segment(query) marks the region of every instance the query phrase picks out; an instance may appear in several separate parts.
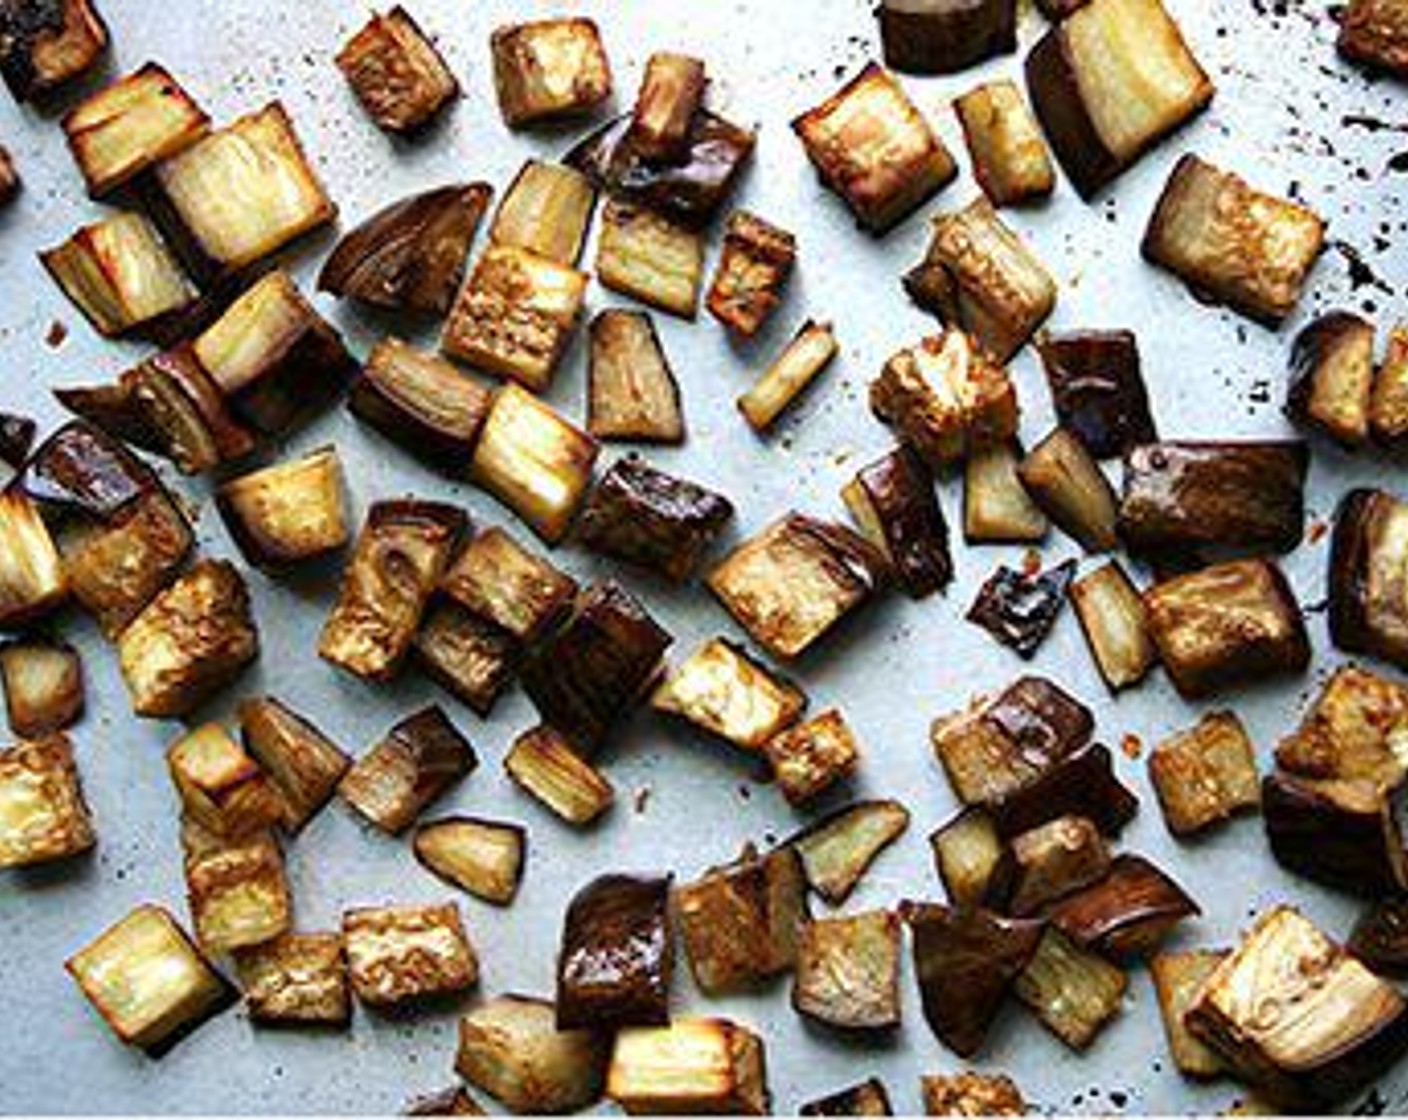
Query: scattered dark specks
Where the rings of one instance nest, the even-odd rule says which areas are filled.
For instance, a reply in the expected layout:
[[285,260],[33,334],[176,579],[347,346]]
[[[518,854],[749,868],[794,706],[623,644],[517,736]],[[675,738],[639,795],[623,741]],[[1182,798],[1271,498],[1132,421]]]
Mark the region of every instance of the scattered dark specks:
[[1394,294],[1393,289],[1380,279],[1358,250],[1344,241],[1332,241],[1331,245],[1346,262],[1351,289],[1356,291],[1364,287],[1373,287],[1390,295]]
[[634,810],[637,815],[645,814],[652,791],[650,787],[646,786],[637,790],[634,796]]
[[45,337],[45,345],[55,349],[63,345],[68,337],[69,332],[67,326],[59,320],[54,320],[50,325]]
[[1258,379],[1252,383],[1247,395],[1249,401],[1256,404],[1262,404],[1269,403],[1271,399],[1271,382],[1266,379]]
[[1388,172],[1395,173],[1403,173],[1408,174],[1408,151],[1404,151],[1396,154],[1387,161],[1386,168]]
[[745,801],[751,800],[751,790],[748,785],[740,783],[737,788],[739,797]]
[[1118,1110],[1122,1110],[1127,1106],[1128,1100],[1128,1095],[1120,1091],[1111,1091],[1108,1095],[1108,1099],[1113,1107]]

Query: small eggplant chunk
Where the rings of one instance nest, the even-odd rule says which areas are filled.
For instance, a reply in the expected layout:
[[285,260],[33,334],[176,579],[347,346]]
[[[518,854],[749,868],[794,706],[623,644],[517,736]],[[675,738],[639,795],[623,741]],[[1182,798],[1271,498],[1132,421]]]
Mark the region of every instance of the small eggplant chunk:
[[399,4],[384,15],[374,14],[368,23],[342,47],[334,60],[370,118],[382,130],[400,134],[411,133],[423,127],[460,93],[459,83],[432,41]]
[[1193,728],[1176,734],[1156,746],[1149,758],[1149,774],[1169,829],[1178,837],[1199,833],[1231,818],[1240,811],[1255,810],[1260,803],[1260,789],[1254,749],[1239,718],[1229,711],[1217,711],[1204,716]]
[[785,842],[785,846],[794,849],[799,856],[808,885],[830,904],[839,905],[848,897],[875,859],[908,828],[910,817],[908,810],[897,801],[863,801],[853,803],[808,826]]
[[1147,615],[1142,598],[1117,560],[1111,560],[1101,567],[1074,581],[1068,593],[1102,677],[1113,692],[1139,683],[1156,663],[1157,655],[1148,632]]
[[1018,916],[1036,915],[1051,903],[1098,883],[1111,874],[1111,860],[1106,841],[1094,822],[1080,816],[1061,816],[1014,837],[1011,842],[1013,881],[1006,911]]
[[1341,16],[1337,47],[1342,56],[1367,68],[1401,76],[1408,75],[1408,19],[1399,0],[1350,0]]
[[830,98],[793,120],[791,126],[825,185],[845,199],[861,227],[878,236],[900,221],[955,177],[958,169],[952,157],[896,79],[882,67],[870,62],[858,75]]
[[343,1028],[351,1019],[351,1006],[346,960],[341,933],[287,933],[268,942],[238,951],[234,959],[250,1020],[261,1025],[318,1025]]
[[442,879],[485,901],[505,906],[512,902],[521,881],[527,838],[526,832],[520,825],[466,817],[450,817],[428,822],[417,827],[413,839],[413,852],[420,863]]
[[670,876],[632,876],[611,874],[597,878],[576,893],[567,907],[557,967],[557,1025],[559,1030],[662,1026],[670,1023],[669,991],[673,970],[673,951],[669,916]]
[[489,232],[492,244],[520,248],[567,267],[576,267],[585,242],[596,197],[594,186],[580,171],[562,165],[529,159],[521,168],[500,203]]
[[17,102],[34,101],[89,71],[107,51],[110,35],[92,0],[12,0],[0,8],[0,76]]
[[1068,560],[1050,569],[1030,575],[1001,565],[984,585],[965,617],[970,622],[986,630],[997,640],[1025,659],[1032,658],[1050,633],[1066,600],[1067,591],[1076,569],[1075,560]]
[[1061,899],[1048,912],[1049,921],[1077,945],[1112,957],[1144,957],[1154,950],[1178,922],[1202,913],[1196,903],[1168,876],[1143,857],[1122,853],[1111,862],[1107,877]]
[[954,574],[946,522],[935,493],[933,476],[919,455],[907,447],[900,447],[861,469],[842,490],[842,499],[864,534],[882,553],[910,596],[919,600],[947,586]]
[[1037,920],[1004,918],[988,910],[959,905],[952,908],[933,904],[906,903],[901,910],[912,935],[914,967],[926,1019],[938,1040],[961,1057],[969,1058],[979,1052],[1014,980],[1023,972],[1036,952],[1042,936],[1042,923]]
[[678,53],[654,52],[648,60],[632,113],[631,135],[633,144],[650,161],[669,162],[686,152],[691,124],[702,103],[707,81],[705,64],[702,60]]
[[1400,895],[1374,901],[1356,922],[1346,947],[1356,957],[1376,973],[1400,979],[1408,975],[1408,898]]
[[1153,443],[1157,438],[1141,367],[1137,339],[1133,332],[1125,330],[1083,331],[1044,336],[1037,345],[1060,427],[1074,433],[1097,461],[1119,456],[1142,444]]
[[510,994],[492,998],[460,1019],[456,1071],[467,1081],[503,1104],[510,1111],[522,1114],[556,1114],[580,1111],[596,1102],[601,1097],[610,1050],[610,1036],[587,1030],[558,1031],[554,1006],[548,1001]]
[[1031,782],[992,804],[989,809],[1000,834],[1009,839],[1060,816],[1081,816],[1093,821],[1106,836],[1116,836],[1137,812],[1138,798],[1119,781],[1114,771],[1113,756],[1107,747],[1095,742],[1062,759]]
[[3,207],[13,200],[20,191],[22,184],[11,153],[4,146],[0,144],[0,207]]
[[1217,1051],[1236,1073],[1281,1106],[1325,1110],[1389,1067],[1408,1045],[1408,1025],[1403,998],[1291,907],[1280,906],[1262,915],[1243,940],[1205,982],[1184,1018],[1193,1034]]
[[27,459],[37,434],[37,423],[31,417],[0,411],[0,462],[16,471],[20,470]]
[[682,318],[693,319],[697,310],[704,264],[704,244],[702,234],[636,204],[611,198],[604,207],[596,261],[596,276],[605,287]]
[[223,953],[262,944],[289,932],[292,922],[290,894],[280,847],[269,833],[260,833],[241,840],[214,844],[201,851],[187,853],[184,865],[188,902],[197,939],[206,952]]
[[233,1002],[234,992],[166,910],[147,903],[136,908],[67,960],[64,967],[119,1040],[156,1058],[208,1018],[227,1008]]
[[560,733],[548,726],[538,726],[519,736],[504,759],[504,768],[511,780],[561,819],[579,827],[588,825],[612,806],[614,799],[614,789],[602,774],[581,757]]
[[497,27],[491,37],[494,78],[500,112],[510,129],[589,114],[609,99],[612,93],[612,73],[596,23],[589,19],[561,18]]
[[1023,455],[1015,443],[1005,442],[972,452],[964,462],[964,538],[969,543],[1036,543],[1046,538],[1049,527],[1047,518],[1019,480],[1018,465]]
[[484,1111],[469,1093],[461,1086],[453,1086],[448,1088],[415,1097],[406,1103],[402,1108],[401,1115],[406,1116],[438,1117],[459,1115],[480,1116],[485,1115]]
[[222,484],[216,492],[216,507],[245,559],[261,569],[274,571],[342,549],[349,539],[343,473],[336,450],[329,445],[303,457],[257,470]]
[[33,865],[75,856],[94,848],[96,836],[69,740],[60,733],[0,751],[0,869]]
[[1371,781],[1354,779],[1310,781],[1277,772],[1263,779],[1262,810],[1269,844],[1276,860],[1287,869],[1328,886],[1371,897],[1408,889],[1408,860],[1395,810],[1385,793]]
[[1376,373],[1371,396],[1370,421],[1372,437],[1379,443],[1391,449],[1399,449],[1408,439],[1408,323],[1394,328],[1390,333],[1385,356]]
[[998,833],[991,817],[981,809],[967,808],[930,834],[929,839],[937,871],[952,905],[960,910],[985,906],[1005,910],[1016,868],[1010,847]]
[[281,795],[285,810],[283,822],[285,828],[295,831],[302,828],[330,799],[352,760],[307,720],[273,697],[261,696],[244,699],[238,705],[242,744],[247,752],[265,772]]
[[577,529],[578,539],[588,548],[603,555],[654,570],[672,582],[683,583],[692,577],[705,553],[733,516],[733,506],[724,495],[652,467],[634,454],[619,460],[599,479],[582,512]]
[[1029,495],[1057,526],[1090,553],[1111,551],[1118,546],[1116,497],[1103,472],[1078,437],[1064,428],[1058,427],[1024,458],[1018,469],[1019,479]]
[[810,1101],[801,1105],[798,1114],[805,1117],[848,1116],[891,1116],[893,1112],[888,1093],[884,1085],[879,1079],[873,1077],[847,1088]]
[[384,208],[342,237],[321,269],[317,289],[382,309],[443,316],[450,310],[463,277],[470,246],[492,196],[491,186],[477,182],[438,188],[413,195]]
[[629,1028],[617,1033],[607,1074],[606,1095],[630,1115],[684,1115],[717,1114],[764,1115],[771,1110],[762,1037],[728,1019],[679,1018],[668,1027]]
[[972,1071],[964,1071],[956,1074],[925,1076],[921,1078],[921,1091],[926,1115],[957,1117],[1000,1116],[1025,1116],[1028,1112],[1028,1107],[1018,1087],[1008,1076],[1001,1074],[983,1074]]
[[1165,137],[1203,110],[1214,96],[1214,85],[1187,46],[1179,28],[1160,0],[1090,0],[1049,30],[1027,57],[1025,71],[1029,94],[1058,160],[1080,194],[1088,200]]
[[904,73],[927,75],[956,73],[1001,54],[1010,54],[1016,50],[1017,3],[1013,0],[882,0],[877,10],[885,64]]
[[481,715],[488,716],[515,673],[523,649],[517,639],[493,623],[483,619],[448,597],[440,596],[430,605],[414,639],[414,648],[420,668],[430,677]]
[[403,832],[430,804],[477,766],[477,757],[469,741],[456,729],[440,707],[431,705],[398,722],[382,740],[348,770],[338,784],[338,794],[365,819],[391,835]]
[[0,677],[3,681],[6,711],[11,732],[23,740],[37,740],[70,727],[82,717],[85,703],[82,663],[77,651],[67,643],[47,641],[39,638],[20,638],[0,646]]
[[1048,196],[1054,188],[1055,178],[1051,158],[1036,121],[1016,84],[1007,78],[980,85],[954,100],[953,105],[961,123],[977,183],[994,206],[1015,205]]
[[158,487],[155,475],[117,440],[96,427],[81,420],[67,423],[43,441],[28,458],[12,487],[62,519],[75,518],[111,525],[122,518],[134,502]]
[[1192,1078],[1207,1079],[1219,1076],[1227,1068],[1217,1053],[1191,1034],[1184,1020],[1185,1014],[1194,1003],[1208,978],[1229,955],[1227,951],[1192,950],[1188,951],[1158,953],[1148,960],[1171,1056],[1180,1073]]
[[1361,446],[1369,441],[1371,401],[1375,374],[1374,358],[1375,326],[1357,314],[1337,310],[1316,318],[1298,333],[1292,345],[1286,412],[1294,421],[1323,433],[1349,450]]
[[900,1022],[899,979],[901,942],[899,917],[892,911],[877,910],[841,917],[820,919],[806,924],[800,934],[791,1005],[799,1013],[812,1021],[843,1030],[872,1032],[897,1028]]
[[525,646],[538,640],[568,612],[577,592],[577,583],[542,556],[522,546],[508,532],[492,526],[471,538],[445,573],[439,588],[474,614],[505,631]]
[[1127,974],[1101,956],[1081,948],[1055,927],[1047,926],[1028,965],[1016,978],[1014,988],[1017,997],[1035,1013],[1042,1024],[1070,1048],[1078,1051],[1086,1049],[1105,1026],[1119,1013],[1128,984]]
[[1354,489],[1342,499],[1336,512],[1329,570],[1329,618],[1332,641],[1341,650],[1380,657],[1400,667],[1408,667],[1408,610],[1405,606],[1402,588],[1408,576],[1408,504],[1379,489]]
[[733,333],[744,338],[755,336],[781,301],[782,292],[793,269],[797,252],[795,235],[741,209],[733,213],[727,222],[722,251],[706,300],[706,305],[711,314]]
[[1408,732],[1408,685],[1348,664],[1334,671],[1297,731],[1280,742],[1276,750],[1276,764],[1293,775],[1311,779],[1362,779],[1372,781],[1387,790],[1397,789],[1408,776],[1408,751],[1404,745]]
[[1247,560],[1218,564],[1161,582],[1143,593],[1150,633],[1170,677],[1180,694],[1187,698],[1207,696],[1233,684],[1302,671],[1309,662],[1310,648],[1300,608],[1279,567],[1269,560]]
[[597,439],[676,444],[684,441],[685,433],[679,388],[649,314],[610,308],[599,313],[591,322],[587,431]]
[[375,1008],[397,1007],[441,995],[469,990],[478,983],[479,967],[477,956],[467,937],[457,904],[363,908],[346,911],[341,922],[352,988],[360,1002]]
[[808,320],[759,379],[736,401],[740,411],[755,432],[765,433],[833,360],[839,349],[832,325],[828,322],[818,323]]
[[657,686],[649,699],[653,710],[673,715],[746,751],[762,751],[772,739],[794,724],[806,706],[807,697],[782,676],[774,674],[738,644],[714,637],[698,648]]
[[790,804],[801,805],[853,774],[860,761],[860,750],[853,733],[839,710],[833,708],[777,734],[766,742],[764,750],[776,782]]
[[281,793],[262,768],[219,724],[204,724],[177,739],[167,751],[167,764],[186,816],[212,836],[237,841],[267,831],[285,818],[286,808]]

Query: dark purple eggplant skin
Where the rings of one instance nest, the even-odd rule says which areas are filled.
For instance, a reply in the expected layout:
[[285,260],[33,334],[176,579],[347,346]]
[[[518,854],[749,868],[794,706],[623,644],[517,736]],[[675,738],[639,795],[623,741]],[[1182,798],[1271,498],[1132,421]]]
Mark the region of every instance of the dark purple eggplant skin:
[[579,542],[603,555],[652,570],[672,581],[681,583],[692,576],[705,552],[733,516],[734,507],[724,495],[652,467],[634,453],[616,461],[597,482],[576,526]]
[[1106,879],[1061,898],[1047,913],[1051,922],[1081,946],[1112,956],[1143,956],[1150,952],[1178,922],[1201,913],[1199,906],[1177,883],[1141,855],[1123,854],[1115,858]]
[[1132,447],[1157,440],[1135,334],[1129,330],[1091,331],[1046,336],[1037,343],[1059,425],[1073,432],[1097,461],[1120,456]]
[[1013,53],[1017,47],[1016,24],[1016,0],[948,0],[927,12],[909,12],[893,10],[882,0],[877,11],[886,66],[901,72],[922,75],[950,74],[966,69],[995,56]]
[[1377,900],[1358,918],[1345,947],[1368,967],[1377,973],[1399,979],[1408,978],[1408,895],[1399,894]]
[[1125,456],[1119,523],[1120,537],[1132,551],[1153,553],[1212,547],[1243,547],[1287,552],[1299,545],[1304,537],[1305,509],[1304,493],[1309,461],[1308,445],[1298,440],[1261,441],[1183,441],[1145,444],[1132,448]]
[[949,545],[949,529],[937,499],[932,473],[922,459],[909,447],[900,447],[858,471],[854,481],[866,494],[876,514],[885,538],[886,550],[898,580],[912,598],[921,599],[946,587],[953,578],[954,568]]
[[22,466],[28,456],[37,432],[37,424],[32,418],[10,413],[0,412],[0,460],[17,470]]
[[1354,805],[1334,796],[1331,784],[1302,780],[1280,772],[1265,777],[1262,787],[1262,814],[1269,844],[1276,861],[1290,871],[1327,886],[1371,898],[1405,890],[1405,860],[1400,830],[1391,805],[1383,796],[1372,804]]
[[151,424],[135,399],[134,386],[130,380],[123,379],[113,384],[70,387],[55,389],[53,395],[60,405],[75,416],[95,426],[114,438],[135,447],[157,454],[166,453],[165,436]]
[[669,990],[674,966],[669,911],[671,876],[639,876],[612,874],[597,878],[577,892],[567,908],[557,968],[557,1029],[612,1029],[631,1026],[661,1026],[670,1023]]
[[878,1078],[872,1077],[867,1080],[821,1098],[815,1099],[800,1106],[798,1115],[815,1117],[836,1116],[888,1116],[894,1114],[886,1087]]
[[421,709],[397,723],[387,734],[386,740],[415,760],[417,776],[416,799],[423,805],[454,781],[472,772],[477,766],[477,756],[470,742],[454,725],[440,706],[433,704]]
[[1000,834],[1007,840],[1061,816],[1072,815],[1088,817],[1107,836],[1116,836],[1137,812],[1138,798],[1115,776],[1113,754],[1101,743],[1091,743],[1056,763],[1033,782],[987,807]]
[[1123,170],[1121,163],[1099,137],[1081,98],[1079,81],[1066,49],[1065,37],[1059,24],[1049,30],[1027,56],[1024,69],[1030,101],[1056,157],[1081,197],[1088,201]]
[[1044,920],[1006,918],[984,909],[960,910],[937,904],[905,902],[900,913],[911,929],[914,968],[926,1020],[939,1040],[962,1058],[972,1058],[981,1048],[1011,983],[1030,961],[1040,943]]
[[130,505],[159,485],[154,474],[123,446],[98,428],[83,421],[73,421],[63,426],[42,442],[25,463],[16,480],[18,487],[39,504],[107,523],[117,520]]
[[359,366],[347,349],[340,333],[324,320],[317,318],[305,326],[281,354],[270,356],[269,367],[231,397],[228,403],[238,418],[259,433],[276,436],[305,421],[340,397],[358,373]]
[[1030,575],[1001,565],[984,585],[966,616],[967,621],[982,627],[1024,659],[1031,659],[1048,636],[1066,602],[1067,589],[1075,574],[1077,563],[1073,558],[1045,571]]
[[1035,768],[1044,771],[1076,753],[1088,744],[1094,730],[1094,720],[1090,709],[1057,685],[1043,677],[1027,676],[1013,683],[983,710],[983,720],[1002,734],[1017,752]]
[[369,362],[351,386],[347,403],[348,409],[358,420],[370,426],[427,464],[444,473],[461,476],[469,471],[476,441],[492,402],[491,389],[481,390],[482,401],[468,428],[458,430],[417,408],[404,398],[404,381],[399,384],[377,371]]
[[[1336,309],[1318,316],[1299,331],[1293,339],[1288,366],[1289,380],[1284,411],[1288,418],[1300,424],[1314,425],[1315,421],[1309,416],[1309,407],[1323,366],[1334,359],[1341,345],[1355,341],[1354,336],[1367,336],[1367,361],[1372,364],[1375,326],[1358,314]],[[1358,443],[1336,440],[1347,449],[1352,450]],[[1369,404],[1367,399],[1362,402],[1367,415]]]
[[[1335,647],[1346,652],[1367,654],[1382,658],[1402,668],[1408,668],[1408,643],[1387,632],[1370,618],[1368,575],[1376,551],[1382,548],[1381,523],[1399,500],[1385,491],[1360,488],[1351,491],[1342,499],[1336,511],[1328,575],[1328,610],[1330,635]],[[1400,627],[1408,624],[1408,616],[1395,620]],[[1388,604],[1382,600],[1375,605],[1381,612]]]

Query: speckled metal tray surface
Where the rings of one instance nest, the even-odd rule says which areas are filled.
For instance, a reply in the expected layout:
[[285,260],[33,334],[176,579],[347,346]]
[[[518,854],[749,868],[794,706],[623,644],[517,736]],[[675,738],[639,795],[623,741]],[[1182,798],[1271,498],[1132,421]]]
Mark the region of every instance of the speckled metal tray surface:
[[[1383,323],[1408,313],[1407,89],[1363,76],[1335,57],[1333,20],[1321,0],[1170,0],[1190,42],[1219,86],[1213,107],[1088,206],[1064,183],[1046,205],[1007,214],[1061,283],[1053,326],[1136,329],[1161,433],[1182,438],[1279,434],[1288,340],[1309,315],[1338,305],[1369,310]],[[656,317],[683,390],[690,439],[655,460],[725,491],[738,505],[735,540],[790,507],[842,517],[838,488],[891,438],[867,411],[864,387],[887,355],[934,326],[903,297],[898,278],[925,247],[924,211],[880,240],[859,232],[839,200],[822,190],[787,124],[880,51],[869,0],[622,1],[579,6],[563,0],[552,10],[591,13],[601,23],[624,103],[652,49],[682,47],[709,60],[714,105],[761,128],[758,150],[736,200],[799,234],[802,261],[779,314],[752,345],[732,345],[716,323]],[[158,1062],[117,1045],[64,974],[63,959],[138,902],[157,901],[185,916],[174,797],[162,756],[178,725],[132,718],[113,654],[85,620],[65,623],[84,656],[91,710],[73,736],[101,839],[95,857],[0,881],[0,1109],[23,1112],[384,1112],[453,1080],[456,1008],[390,1019],[359,1011],[347,1033],[254,1030],[239,1009],[217,1017]],[[732,856],[746,839],[780,839],[804,822],[737,754],[640,713],[614,738],[603,761],[621,796],[609,819],[588,833],[565,827],[512,787],[499,766],[508,744],[534,717],[524,696],[513,692],[484,722],[413,674],[389,688],[372,688],[318,661],[314,646],[337,585],[334,569],[292,583],[249,577],[264,641],[260,663],[211,707],[222,718],[241,694],[273,690],[356,754],[416,705],[439,699],[472,737],[482,764],[437,807],[523,822],[531,832],[526,877],[516,902],[505,910],[460,898],[488,992],[550,993],[563,907],[576,888],[606,869],[669,869],[687,877]],[[476,177],[503,187],[526,156],[557,157],[576,133],[513,135],[501,123],[492,92],[487,41],[494,26],[546,9],[508,0],[415,0],[414,12],[439,38],[467,94],[438,126],[412,143],[388,140],[355,105],[331,58],[367,11],[342,0],[104,0],[114,39],[113,73],[161,60],[219,120],[282,97],[347,223],[416,188]],[[875,864],[847,908],[941,896],[925,836],[956,808],[928,745],[929,720],[1029,668],[961,617],[981,580],[1017,549],[966,547],[955,533],[957,577],[948,595],[919,603],[889,596],[795,668],[816,703],[842,705],[866,750],[856,793],[901,798],[914,812],[910,831]],[[1195,301],[1179,283],[1141,262],[1138,241],[1169,168],[1189,150],[1312,205],[1329,220],[1331,241],[1296,317],[1277,333]],[[0,100],[0,139],[12,149],[27,187],[0,220],[0,407],[59,420],[50,389],[115,375],[143,349],[100,342],[45,275],[34,254],[99,215],[65,149],[56,117]],[[1138,970],[1121,1017],[1083,1056],[1068,1051],[1020,1008],[1008,1008],[977,1066],[1011,1072],[1037,1107],[1069,1113],[1216,1111],[1240,1096],[1234,1083],[1188,1084],[1171,1067],[1148,974]],[[777,1111],[877,1073],[902,1111],[918,1109],[918,1076],[960,1066],[927,1030],[906,960],[903,1029],[884,1042],[854,1042],[812,1029],[790,1010],[786,984],[751,996],[705,1001],[681,968],[673,997],[679,1011],[731,1014],[764,1034]],[[1122,846],[1152,856],[1195,894],[1206,912],[1179,933],[1180,944],[1225,945],[1264,907],[1290,899],[1335,934],[1348,932],[1353,905],[1277,869],[1254,817],[1192,844],[1169,840],[1141,762],[1117,752],[1119,770],[1144,803]],[[407,843],[370,832],[335,802],[288,849],[299,927],[333,929],[349,904],[443,900],[451,890],[415,864]],[[357,517],[374,499],[408,493],[461,502],[480,522],[513,524],[513,517],[476,489],[445,482],[335,408],[296,436],[288,452],[335,442],[344,457]],[[1068,610],[1031,668],[1054,677],[1096,707],[1103,740],[1152,743],[1200,715],[1159,676],[1111,700]],[[842,356],[772,438],[758,439],[739,418],[733,399],[806,317],[835,320]],[[700,587],[677,592],[566,547],[558,558],[576,574],[617,573],[674,632],[677,656],[734,624]],[[1319,610],[1310,612],[1316,662],[1308,677],[1223,697],[1247,720],[1263,762],[1336,657]],[[964,150],[948,100],[985,77],[1014,74],[1045,21],[1024,9],[1021,53],[950,78],[905,81],[956,155]],[[1393,482],[1394,468],[1370,454],[1352,459],[1319,443],[1311,472],[1311,516],[1324,520],[1350,485]],[[1031,350],[1014,359],[1028,441],[1050,428],[1049,397]],[[1318,539],[1287,556],[1285,567],[1304,604],[1323,601],[1328,542]],[[585,345],[579,333],[550,395],[570,416],[584,414]],[[207,555],[236,555],[201,482],[174,482],[201,509],[197,533]],[[394,324],[319,300],[361,352]],[[1398,1112],[1408,1105],[1408,1068],[1356,1103]],[[333,234],[302,242],[286,259],[308,287]],[[926,211],[964,204],[977,192],[967,169]],[[960,486],[945,482],[941,498],[952,524],[959,518]],[[1077,552],[1058,535],[1045,548],[1048,562]],[[590,311],[624,302],[593,284]]]

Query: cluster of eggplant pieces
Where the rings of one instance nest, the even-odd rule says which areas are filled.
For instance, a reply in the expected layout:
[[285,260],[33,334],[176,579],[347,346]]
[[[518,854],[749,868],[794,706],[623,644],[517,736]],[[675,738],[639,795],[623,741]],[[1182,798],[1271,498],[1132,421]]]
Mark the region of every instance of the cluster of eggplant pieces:
[[1293,342],[1290,361],[1291,377],[1285,411],[1295,422],[1326,436],[1347,450],[1359,449],[1372,442],[1392,451],[1399,448],[1408,434],[1408,324],[1392,330],[1382,360],[1376,362],[1376,330],[1374,324],[1353,312],[1335,311],[1320,316],[1300,331]]

